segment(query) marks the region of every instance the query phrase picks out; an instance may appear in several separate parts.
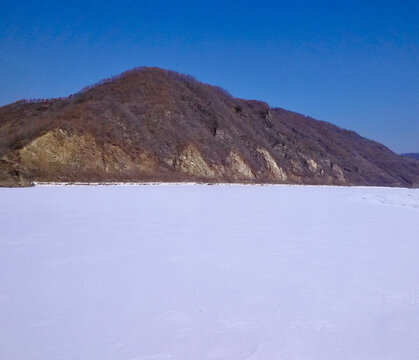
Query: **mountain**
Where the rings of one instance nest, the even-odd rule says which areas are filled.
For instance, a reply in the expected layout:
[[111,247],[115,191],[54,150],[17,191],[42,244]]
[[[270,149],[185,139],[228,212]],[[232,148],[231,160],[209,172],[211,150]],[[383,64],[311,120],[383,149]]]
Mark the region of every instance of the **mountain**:
[[414,159],[419,160],[419,153],[404,153],[406,154],[401,154],[401,156],[402,156]]
[[201,83],[189,76],[157,68],[138,68],[101,82],[67,98],[33,101],[19,101],[0,108],[0,182],[5,186],[27,186],[34,181],[89,182],[134,181],[181,181],[365,185],[419,187],[419,165],[417,161],[396,155],[383,145],[366,139],[351,131],[280,108],[270,108],[266,103],[235,98],[220,88]]

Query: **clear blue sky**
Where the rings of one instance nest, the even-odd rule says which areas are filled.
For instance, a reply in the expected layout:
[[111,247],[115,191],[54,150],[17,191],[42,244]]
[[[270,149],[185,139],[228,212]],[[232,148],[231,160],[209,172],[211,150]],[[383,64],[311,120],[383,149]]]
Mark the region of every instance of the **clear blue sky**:
[[271,106],[280,106],[357,131],[362,135],[381,142],[397,152],[419,151],[419,2],[406,0],[390,1],[245,1],[212,0],[200,1],[33,1],[0,0],[0,106],[20,99],[65,96],[99,80],[141,65],[162,67],[193,75],[199,80],[223,87],[237,97],[266,100]]

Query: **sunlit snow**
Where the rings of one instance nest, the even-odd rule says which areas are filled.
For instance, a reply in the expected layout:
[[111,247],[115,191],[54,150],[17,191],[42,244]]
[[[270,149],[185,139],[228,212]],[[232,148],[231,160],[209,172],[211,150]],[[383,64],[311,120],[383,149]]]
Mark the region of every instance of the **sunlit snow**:
[[174,185],[168,186],[54,186],[23,189],[0,189],[0,360],[197,360],[216,359],[233,360],[414,360],[419,358],[419,190],[404,189],[285,186],[239,186]]

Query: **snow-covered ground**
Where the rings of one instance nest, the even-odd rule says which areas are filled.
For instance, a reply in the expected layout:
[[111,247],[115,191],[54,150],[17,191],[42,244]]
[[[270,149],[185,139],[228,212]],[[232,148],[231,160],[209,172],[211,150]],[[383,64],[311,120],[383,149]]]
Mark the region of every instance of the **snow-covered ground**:
[[284,360],[414,360],[419,359],[419,191],[403,189],[278,186],[84,186],[38,187],[26,189],[0,189],[0,360],[170,360],[242,359]]

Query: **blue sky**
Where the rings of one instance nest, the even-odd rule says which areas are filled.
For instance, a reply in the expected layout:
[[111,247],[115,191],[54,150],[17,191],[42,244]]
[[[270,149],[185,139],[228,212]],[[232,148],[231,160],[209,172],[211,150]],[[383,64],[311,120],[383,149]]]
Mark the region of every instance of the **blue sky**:
[[216,1],[16,1],[0,0],[0,106],[24,98],[37,98],[65,96],[99,80],[138,66],[159,66],[195,76],[199,80],[223,87],[236,97],[265,100],[272,106],[282,107],[354,130],[367,137],[383,143],[396,152],[419,151],[419,1],[390,1]]

